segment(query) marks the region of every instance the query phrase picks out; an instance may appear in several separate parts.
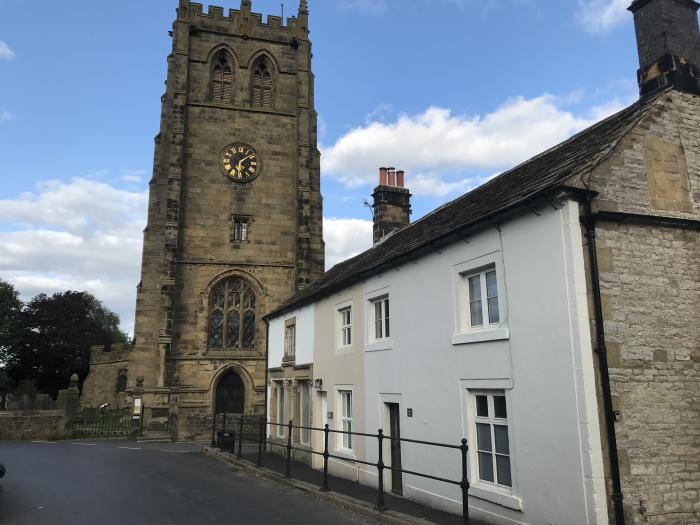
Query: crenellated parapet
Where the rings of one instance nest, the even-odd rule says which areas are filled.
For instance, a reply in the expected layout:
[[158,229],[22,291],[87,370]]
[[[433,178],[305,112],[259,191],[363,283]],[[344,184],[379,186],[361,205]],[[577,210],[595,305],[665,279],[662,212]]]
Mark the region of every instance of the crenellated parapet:
[[113,345],[100,345],[92,346],[90,350],[90,360],[91,364],[106,364],[124,361],[128,361],[133,347],[129,344],[115,344]]
[[298,15],[286,18],[286,24],[281,16],[269,15],[264,20],[264,14],[252,12],[250,0],[242,0],[240,9],[230,9],[226,11],[223,7],[211,5],[207,7],[200,3],[181,0],[179,14],[180,20],[187,20],[195,30],[219,32],[252,38],[278,40],[287,38],[291,41],[293,39],[306,40],[308,36],[308,10],[306,2],[302,2]]

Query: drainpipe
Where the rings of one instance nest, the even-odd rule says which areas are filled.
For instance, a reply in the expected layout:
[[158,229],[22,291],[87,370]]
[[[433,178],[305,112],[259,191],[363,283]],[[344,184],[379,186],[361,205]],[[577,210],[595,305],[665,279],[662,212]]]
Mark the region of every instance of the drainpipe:
[[584,210],[584,222],[588,244],[595,319],[596,343],[595,351],[598,355],[603,393],[604,408],[612,482],[612,492],[611,497],[614,509],[616,525],[624,525],[625,521],[624,517],[620,474],[614,415],[607,357],[607,351],[603,319],[599,272],[597,257],[595,219],[592,212],[592,196],[589,192],[585,197]]
[[[265,395],[264,416],[266,423],[268,418],[268,401],[269,363],[269,320],[265,318],[266,334],[266,342],[265,365]],[[267,431],[267,423],[265,426],[265,434]]]

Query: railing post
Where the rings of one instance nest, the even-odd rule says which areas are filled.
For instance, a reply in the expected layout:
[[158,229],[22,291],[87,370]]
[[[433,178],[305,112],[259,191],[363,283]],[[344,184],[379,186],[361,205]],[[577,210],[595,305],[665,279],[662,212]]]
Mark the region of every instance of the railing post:
[[258,446],[258,454],[257,465],[258,467],[262,466],[262,459],[263,443],[266,439],[266,420],[261,416],[259,425]]
[[142,405],[141,410],[140,417],[140,421],[139,436],[143,436],[143,431],[145,412],[145,405]]
[[469,524],[468,492],[470,486],[467,473],[467,458],[468,448],[466,439],[462,439],[460,449],[462,458],[462,479],[460,486],[462,491],[463,525]]
[[382,429],[379,429],[377,437],[378,439],[378,460],[377,464],[378,474],[378,492],[377,509],[381,511],[386,509],[384,498],[384,473],[383,473],[385,466],[383,460],[383,441],[384,437]]
[[285,477],[290,477],[291,473],[291,462],[292,442],[292,438],[293,422],[291,419],[288,424],[287,452]]
[[326,423],[323,430],[324,434],[324,446],[323,459],[324,463],[323,470],[323,483],[320,491],[329,491],[328,476],[329,445],[329,425]]
[[216,444],[215,442],[216,436],[216,430],[217,414],[216,411],[213,415],[212,430],[211,443],[211,447],[214,448]]
[[244,416],[242,415],[240,416],[239,429],[239,435],[238,450],[237,457],[240,458],[242,457],[242,448],[243,436]]

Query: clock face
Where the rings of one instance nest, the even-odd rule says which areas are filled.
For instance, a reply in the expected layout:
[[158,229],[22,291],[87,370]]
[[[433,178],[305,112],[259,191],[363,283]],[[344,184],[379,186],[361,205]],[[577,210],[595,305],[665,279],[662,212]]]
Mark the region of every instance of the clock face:
[[241,143],[235,143],[225,147],[221,154],[220,165],[226,177],[235,182],[243,183],[252,181],[260,174],[261,168],[261,163],[257,153],[251,146]]

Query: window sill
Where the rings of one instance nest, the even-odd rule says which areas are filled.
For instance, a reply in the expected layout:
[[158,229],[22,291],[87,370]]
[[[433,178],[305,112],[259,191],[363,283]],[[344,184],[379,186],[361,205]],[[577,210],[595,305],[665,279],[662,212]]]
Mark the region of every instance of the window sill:
[[338,449],[333,452],[333,455],[338,457],[332,459],[345,459],[353,461],[357,459],[356,455],[355,455],[354,451],[353,451],[349,449]]
[[352,354],[354,351],[354,349],[352,345],[348,345],[344,346],[336,347],[334,351],[335,354],[338,355]]
[[392,350],[394,346],[393,340],[386,339],[388,340],[382,340],[376,341],[365,346],[365,351],[368,352],[390,350]]
[[523,509],[522,500],[514,495],[504,493],[490,487],[486,488],[483,484],[471,484],[468,495],[481,499],[518,511],[522,511]]
[[456,334],[452,335],[452,345],[458,345],[482,342],[509,340],[509,332],[508,328],[500,327],[493,327]]

